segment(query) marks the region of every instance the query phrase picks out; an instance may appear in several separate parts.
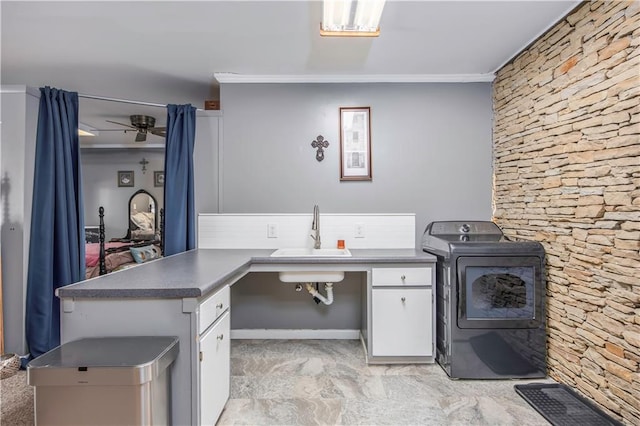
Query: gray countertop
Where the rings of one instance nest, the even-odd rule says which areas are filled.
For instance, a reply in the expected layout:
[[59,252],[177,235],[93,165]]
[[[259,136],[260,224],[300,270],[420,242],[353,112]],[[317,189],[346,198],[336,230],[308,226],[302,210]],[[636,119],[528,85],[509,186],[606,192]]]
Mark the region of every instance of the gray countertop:
[[196,249],[143,264],[127,269],[60,288],[55,293],[61,298],[169,298],[202,297],[220,286],[238,279],[250,272],[252,265],[282,266],[286,268],[292,265],[365,265],[393,263],[426,263],[435,262],[435,257],[422,251],[411,249],[350,249],[353,257],[312,257],[269,257],[275,249]]

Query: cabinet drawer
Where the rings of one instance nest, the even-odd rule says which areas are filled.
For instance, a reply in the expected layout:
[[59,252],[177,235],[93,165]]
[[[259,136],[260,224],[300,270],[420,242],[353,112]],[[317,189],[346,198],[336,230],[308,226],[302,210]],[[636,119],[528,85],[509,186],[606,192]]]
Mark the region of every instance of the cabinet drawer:
[[229,286],[225,286],[214,294],[210,296],[201,303],[199,309],[198,335],[202,333],[223,313],[229,308],[230,300],[230,291]]
[[405,267],[407,268],[372,268],[372,287],[383,286],[432,286],[432,268],[425,267],[417,268]]

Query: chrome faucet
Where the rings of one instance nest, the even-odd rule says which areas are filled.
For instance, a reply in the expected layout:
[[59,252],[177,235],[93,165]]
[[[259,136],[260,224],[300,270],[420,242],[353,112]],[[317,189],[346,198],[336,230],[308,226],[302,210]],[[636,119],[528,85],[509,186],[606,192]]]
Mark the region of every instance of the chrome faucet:
[[314,205],[313,219],[312,226],[311,230],[315,233],[309,236],[314,240],[314,249],[320,249],[321,247],[320,226],[319,209],[318,205]]

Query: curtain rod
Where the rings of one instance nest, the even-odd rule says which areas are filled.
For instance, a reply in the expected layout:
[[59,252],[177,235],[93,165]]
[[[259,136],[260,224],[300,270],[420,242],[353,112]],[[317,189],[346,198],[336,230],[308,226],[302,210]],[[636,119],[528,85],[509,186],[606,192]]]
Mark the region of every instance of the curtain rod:
[[[115,98],[85,94],[80,94],[79,92],[78,97],[83,98],[115,102],[133,104],[146,106],[166,108],[168,106],[165,104],[154,103],[148,102],[131,100]],[[196,111],[203,111],[205,110],[196,107]]]

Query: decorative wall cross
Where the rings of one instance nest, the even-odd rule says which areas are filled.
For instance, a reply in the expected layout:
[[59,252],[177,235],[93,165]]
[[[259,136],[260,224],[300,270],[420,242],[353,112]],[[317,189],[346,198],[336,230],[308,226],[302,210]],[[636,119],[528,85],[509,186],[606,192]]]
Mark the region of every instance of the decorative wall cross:
[[146,171],[146,166],[149,162],[143,157],[141,161],[138,163],[142,165],[142,169],[143,175]]
[[311,144],[312,148],[317,148],[316,156],[316,160],[320,162],[324,159],[324,149],[322,148],[326,148],[329,146],[329,142],[325,140],[323,136],[322,135],[318,135],[316,139]]

